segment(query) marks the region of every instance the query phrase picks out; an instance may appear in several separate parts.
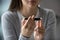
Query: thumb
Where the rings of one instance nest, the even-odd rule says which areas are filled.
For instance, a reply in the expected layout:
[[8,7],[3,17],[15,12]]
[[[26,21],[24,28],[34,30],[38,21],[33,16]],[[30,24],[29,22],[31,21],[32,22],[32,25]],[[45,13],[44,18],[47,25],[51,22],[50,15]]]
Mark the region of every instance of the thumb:
[[41,27],[41,20],[37,21],[36,22],[36,27]]

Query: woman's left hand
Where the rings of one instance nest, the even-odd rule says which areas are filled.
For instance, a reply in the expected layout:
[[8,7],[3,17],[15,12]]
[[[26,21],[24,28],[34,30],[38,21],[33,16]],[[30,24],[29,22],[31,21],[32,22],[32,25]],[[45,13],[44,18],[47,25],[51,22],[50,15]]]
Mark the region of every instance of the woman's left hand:
[[36,22],[36,28],[34,30],[34,39],[37,40],[42,40],[44,36],[45,30],[44,26],[43,28],[42,20],[40,20]]

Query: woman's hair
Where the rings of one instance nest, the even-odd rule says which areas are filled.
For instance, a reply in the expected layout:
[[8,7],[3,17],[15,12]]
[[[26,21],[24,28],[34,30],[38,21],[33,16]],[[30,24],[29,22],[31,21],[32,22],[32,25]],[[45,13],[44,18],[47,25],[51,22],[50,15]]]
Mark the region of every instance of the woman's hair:
[[22,6],[22,1],[20,0],[11,0],[11,3],[8,10],[12,11],[16,10],[20,10]]

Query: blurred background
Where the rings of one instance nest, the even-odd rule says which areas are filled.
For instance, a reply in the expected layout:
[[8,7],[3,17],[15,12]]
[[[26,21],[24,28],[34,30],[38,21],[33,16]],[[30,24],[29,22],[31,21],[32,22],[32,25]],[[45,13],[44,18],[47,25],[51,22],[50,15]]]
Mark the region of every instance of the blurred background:
[[[59,40],[60,40],[60,0],[42,0],[41,4],[40,4],[42,8],[54,9],[52,10],[54,10],[56,14],[57,23],[56,26],[57,24],[56,31],[56,39]],[[1,16],[9,7],[11,0],[0,0],[0,40],[3,40],[2,30],[1,25]]]

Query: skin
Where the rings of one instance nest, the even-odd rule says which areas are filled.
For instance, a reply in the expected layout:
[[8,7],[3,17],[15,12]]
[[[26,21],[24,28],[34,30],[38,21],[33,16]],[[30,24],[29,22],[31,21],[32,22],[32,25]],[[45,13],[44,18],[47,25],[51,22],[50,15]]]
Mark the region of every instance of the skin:
[[[35,23],[34,18],[37,12],[38,7],[37,7],[40,1],[41,0],[22,0],[22,3],[23,5],[20,11],[21,12],[23,16],[28,17],[27,21],[26,19],[25,21],[24,17],[21,23],[21,33],[23,36],[30,37],[33,32],[34,32],[34,38],[37,38],[34,40],[42,40],[44,32],[39,31],[40,29],[45,30],[43,27],[44,26],[40,23],[42,23],[40,19],[40,21],[38,21],[38,24],[37,22]],[[40,36],[39,37],[39,38],[36,37]],[[33,1],[33,2],[32,3],[32,1]],[[37,23],[37,26],[36,24]],[[40,25],[39,26],[39,24],[40,24]],[[40,27],[37,27],[38,26]],[[38,31],[37,32],[37,30],[38,30]],[[37,36],[37,34],[38,34],[38,35]]]
[[23,16],[28,17],[33,15],[37,15],[36,14],[38,8],[37,7],[38,5],[40,0],[34,0],[34,2],[30,2],[33,0],[22,0],[22,2],[23,6],[22,6],[21,10],[20,10],[23,15]]
[[[45,32],[45,28],[44,28],[42,23],[42,19],[36,22],[36,26],[34,30],[34,39],[37,40],[43,40],[44,32]],[[40,30],[41,30],[41,31],[40,32]]]

